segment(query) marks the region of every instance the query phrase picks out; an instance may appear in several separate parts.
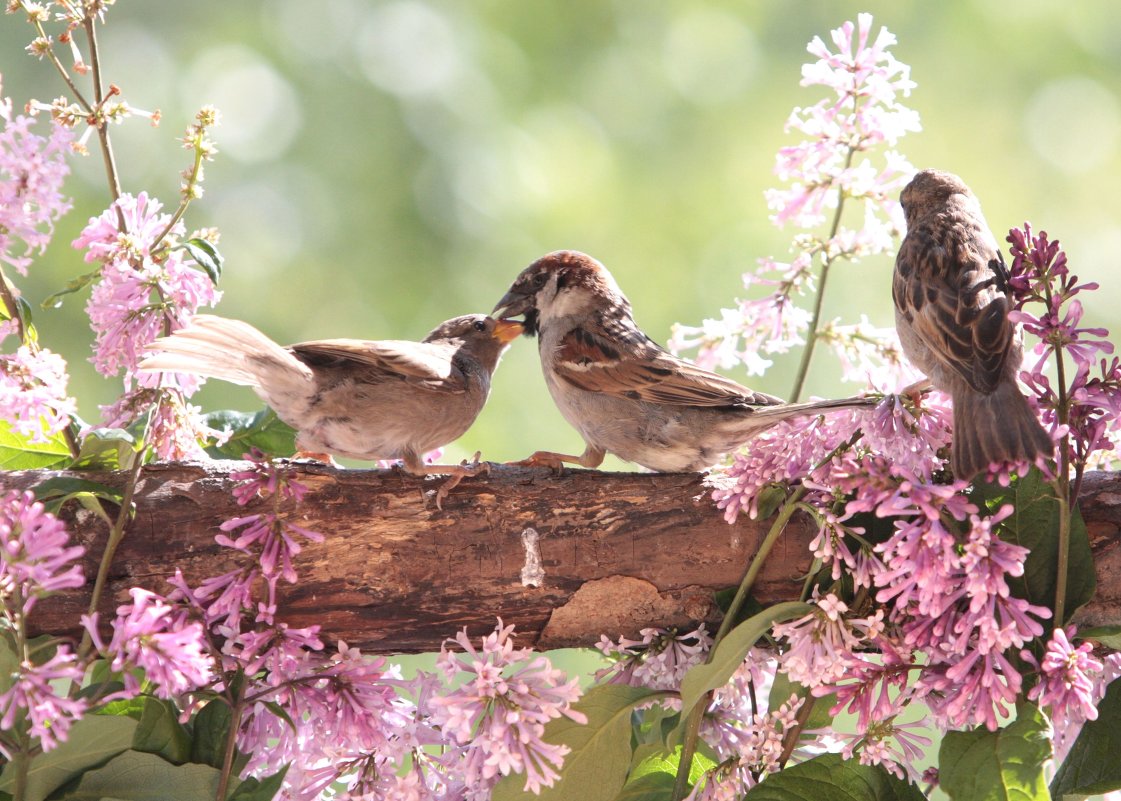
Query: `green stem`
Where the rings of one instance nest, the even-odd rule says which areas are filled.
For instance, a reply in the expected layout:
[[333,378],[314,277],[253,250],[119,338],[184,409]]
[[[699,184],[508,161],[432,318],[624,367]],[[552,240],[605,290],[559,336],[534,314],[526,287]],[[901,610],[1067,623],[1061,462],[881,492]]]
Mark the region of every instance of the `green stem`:
[[[1070,492],[1070,443],[1068,433],[1059,442],[1060,453],[1057,466],[1058,474],[1053,484],[1059,507],[1059,524],[1056,566],[1056,577],[1053,620],[1056,627],[1061,628],[1065,621],[1065,612],[1068,577],[1071,528],[1071,518],[1073,503]],[[1055,345],[1058,400],[1057,416],[1060,425],[1069,424],[1069,408],[1070,404],[1065,377],[1066,372],[1062,347]],[[1048,283],[1045,291],[1047,307],[1051,307],[1052,294]]]
[[[806,342],[789,401],[797,403],[804,387],[817,338],[823,303],[828,272],[833,260],[829,255],[823,255],[821,271],[816,293],[812,317],[808,328]],[[838,201],[828,235],[827,241],[831,241],[838,233],[846,196],[842,190],[838,190]],[[844,169],[850,169],[857,148],[850,144],[846,156]]]
[[[110,531],[99,565],[87,613],[91,616],[98,611],[100,600],[106,585],[110,568],[117,549],[124,536],[131,510],[133,497],[138,483],[139,474],[144,462],[144,451],[136,454],[135,461],[129,474],[124,490],[118,515]],[[82,661],[89,652],[93,644],[91,634],[87,630],[83,635],[77,652],[78,660]],[[148,434],[146,430],[144,436],[146,440]]]
[[[112,201],[116,202],[121,194],[121,187],[107,125],[102,118],[96,128],[107,176]],[[101,109],[105,99],[101,77],[101,69],[94,17],[87,14],[84,25],[89,45],[95,103],[97,108]],[[123,212],[118,208],[117,212],[119,229],[124,232],[126,228]]]
[[[768,555],[785,529],[787,523],[798,507],[798,502],[807,490],[803,484],[797,488],[784,504],[760,545],[748,568],[716,634],[706,662],[711,661],[717,646],[732,628]],[[697,747],[700,726],[706,709],[711,700],[712,691],[708,691],[689,712],[682,747],[682,751],[674,786],[673,801],[680,801],[686,796],[691,763]]]
[[231,710],[231,720],[224,751],[222,771],[219,780],[215,797],[217,801],[224,801],[227,794],[232,771],[234,758],[236,751],[236,740],[243,711],[243,707],[240,689],[238,697]]
[[[26,721],[23,721],[18,728],[18,746],[12,758],[14,774],[13,801],[22,801],[26,798],[31,758],[31,741]],[[11,600],[13,612],[12,628],[15,639],[15,649],[21,665],[30,665],[30,655],[26,627],[26,620],[23,612],[25,600],[21,591],[17,590]]]

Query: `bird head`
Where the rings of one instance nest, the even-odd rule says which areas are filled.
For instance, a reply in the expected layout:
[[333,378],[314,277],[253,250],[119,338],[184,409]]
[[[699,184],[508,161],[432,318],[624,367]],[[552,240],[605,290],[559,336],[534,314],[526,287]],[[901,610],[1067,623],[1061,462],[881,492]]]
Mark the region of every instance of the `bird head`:
[[427,335],[423,341],[429,343],[450,341],[455,343],[477,358],[492,373],[501,355],[512,341],[523,332],[523,326],[519,321],[498,319],[482,314],[472,314],[453,318],[440,324]]
[[903,208],[908,227],[913,227],[915,221],[929,211],[941,209],[956,194],[975,201],[975,197],[970,189],[958,176],[946,171],[927,169],[918,173],[901,192],[900,201]]
[[579,251],[563,250],[547,254],[534,262],[522,271],[491,313],[506,318],[524,314],[523,325],[526,335],[533,336],[538,332],[541,321],[568,316],[579,316],[589,312],[614,313],[630,316],[630,304],[607,269],[597,260]]

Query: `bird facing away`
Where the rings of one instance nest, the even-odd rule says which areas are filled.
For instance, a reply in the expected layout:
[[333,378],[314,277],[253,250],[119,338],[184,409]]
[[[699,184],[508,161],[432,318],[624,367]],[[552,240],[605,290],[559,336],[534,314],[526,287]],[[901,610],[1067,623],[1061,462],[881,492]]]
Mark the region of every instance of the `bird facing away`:
[[474,421],[488,398],[492,375],[505,348],[523,331],[521,324],[479,314],[456,317],[437,326],[421,342],[338,339],[313,341],[282,347],[245,322],[206,315],[196,316],[190,325],[147,346],[151,353],[140,365],[141,371],[190,373],[248,386],[297,432],[296,443],[299,450],[367,460],[401,460],[412,475],[451,474],[454,480],[443,486],[437,501],[462,477],[474,475],[486,465],[425,465],[421,455],[461,437]]
[[996,241],[988,227],[975,194],[956,176],[944,171],[926,170],[919,173],[900,193],[908,230],[897,255],[892,287],[898,333],[906,355],[939,389],[951,395],[953,407],[952,471],[958,479],[969,480],[992,464],[1008,462],[1035,462],[1039,456],[1053,456],[1054,444],[1016,384],[1016,377],[1023,357],[1022,334],[1008,317],[1012,304],[1008,283],[1009,275]]
[[599,465],[607,452],[661,473],[699,470],[707,468],[761,432],[790,417],[814,415],[832,409],[874,406],[875,400],[860,398],[786,405],[776,397],[752,391],[743,385],[672,355],[640,331],[632,316],[631,305],[605,267],[592,257],[576,251],[557,251],[540,258],[521,272],[492,314],[504,317],[524,315],[525,334],[537,336],[544,379],[561,414],[584,438],[587,447],[581,456],[538,451],[524,462],[559,468],[563,461],[591,468]]

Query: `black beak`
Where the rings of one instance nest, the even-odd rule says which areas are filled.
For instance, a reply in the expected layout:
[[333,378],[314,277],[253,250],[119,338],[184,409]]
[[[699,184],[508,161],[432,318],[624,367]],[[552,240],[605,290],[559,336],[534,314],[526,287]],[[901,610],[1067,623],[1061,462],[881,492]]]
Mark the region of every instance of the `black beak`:
[[494,309],[491,316],[498,318],[509,318],[535,310],[535,302],[533,296],[511,290],[503,296]]

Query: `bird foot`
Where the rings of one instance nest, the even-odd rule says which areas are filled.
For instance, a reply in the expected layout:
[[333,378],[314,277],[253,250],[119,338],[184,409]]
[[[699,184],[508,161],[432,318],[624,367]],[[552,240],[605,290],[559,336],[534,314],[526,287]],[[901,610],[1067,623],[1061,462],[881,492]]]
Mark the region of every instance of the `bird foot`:
[[318,452],[299,450],[292,457],[293,460],[302,460],[320,462],[337,468],[342,466],[329,454],[324,452]]

